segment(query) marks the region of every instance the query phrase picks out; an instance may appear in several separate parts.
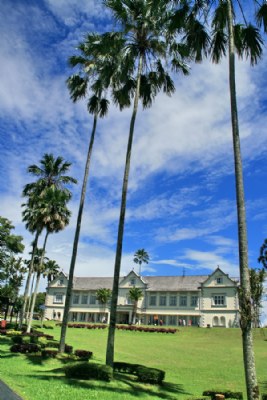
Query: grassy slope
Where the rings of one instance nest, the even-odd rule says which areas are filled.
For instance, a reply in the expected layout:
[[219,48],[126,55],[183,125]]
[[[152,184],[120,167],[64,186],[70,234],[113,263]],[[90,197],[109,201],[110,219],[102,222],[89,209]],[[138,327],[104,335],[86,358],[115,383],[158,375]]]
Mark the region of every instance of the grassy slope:
[[[109,383],[91,381],[67,381],[64,377],[61,369],[63,364],[57,360],[40,361],[35,357],[18,356],[8,353],[9,345],[4,343],[8,340],[0,336],[0,378],[12,387],[26,400],[46,400],[49,393],[49,400],[58,399],[70,400],[74,398],[78,400],[83,398],[92,399],[129,400],[137,397],[143,399],[183,399],[201,395],[203,390],[215,388],[227,389],[245,392],[240,331],[236,329],[212,329],[182,328],[176,335],[168,334],[116,331],[116,360],[142,364],[166,370],[166,382],[162,388],[139,384],[132,378],[120,375],[116,381]],[[95,362],[104,362],[107,331],[75,329],[69,329],[67,342],[77,349],[87,349],[93,351]],[[267,330],[256,330],[255,335],[255,349],[257,365],[258,379],[263,389],[267,393]],[[60,329],[56,327],[46,332],[59,338]]]

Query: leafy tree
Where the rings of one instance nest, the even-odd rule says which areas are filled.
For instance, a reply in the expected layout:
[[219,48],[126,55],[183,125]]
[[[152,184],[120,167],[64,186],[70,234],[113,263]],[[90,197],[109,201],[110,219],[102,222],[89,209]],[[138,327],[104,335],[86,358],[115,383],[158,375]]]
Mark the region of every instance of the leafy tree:
[[143,297],[143,294],[142,289],[135,287],[134,287],[129,290],[129,296],[130,298],[133,302],[133,306],[132,323],[134,324],[136,320],[137,310],[138,305],[138,301]]
[[257,262],[262,263],[263,267],[267,269],[267,239],[265,239],[260,249],[260,255]]
[[148,264],[149,260],[149,256],[145,249],[140,249],[135,252],[133,261],[137,264],[139,265],[139,274],[141,277],[141,267],[143,263]]
[[[71,164],[60,157],[55,158],[52,154],[44,154],[43,158],[40,161],[40,166],[34,164],[28,167],[28,172],[37,178],[35,181],[28,184],[23,189],[23,196],[27,198],[27,202],[22,205],[24,208],[22,215],[27,228],[31,233],[36,234],[32,246],[33,247],[31,261],[29,267],[25,288],[23,306],[20,315],[20,326],[21,326],[27,305],[31,278],[33,270],[34,255],[37,248],[39,236],[40,236],[44,228],[48,226],[48,222],[49,217],[47,213],[47,207],[44,207],[45,202],[50,201],[49,207],[51,207],[51,198],[57,199],[57,204],[59,204],[59,196],[63,202],[63,195],[65,203],[71,199],[71,193],[66,186],[70,184],[77,183],[76,179],[65,174],[69,171]],[[54,220],[54,226],[53,230],[56,231],[55,224],[61,225],[64,221]],[[49,228],[52,229],[51,223]]]
[[262,269],[249,269],[250,275],[251,299],[251,300],[253,311],[253,323],[254,327],[260,327],[260,310],[262,306],[262,299],[264,292],[264,288],[263,286],[266,275],[266,272],[263,267]]
[[37,293],[35,304],[34,311],[35,312],[40,312],[40,306],[43,306],[45,304],[46,292],[41,292]]
[[103,307],[103,318],[105,318],[105,311],[107,304],[111,297],[112,292],[111,291],[110,289],[106,288],[101,288],[97,290],[96,294],[96,298],[98,301]]
[[[114,77],[112,91],[113,100],[121,109],[130,105],[133,98],[133,107],[129,131],[123,182],[115,261],[111,306],[111,311],[106,354],[106,361],[107,365],[113,366],[114,354],[114,346],[116,319],[118,292],[120,273],[127,194],[134,131],[139,101],[142,101],[143,107],[149,107],[160,89],[170,96],[174,91],[173,82],[169,74],[165,70],[162,61],[167,59],[168,51],[168,44],[165,39],[166,27],[169,20],[168,12],[169,8],[168,2],[161,0],[105,0],[104,3],[112,13],[120,30],[110,35],[111,39],[110,46],[119,41],[121,47],[117,55],[118,74]],[[184,74],[188,71],[185,64],[181,61],[177,66]]]
[[[106,67],[105,79],[103,76],[103,66],[102,59],[95,54],[95,48],[99,42],[99,35],[93,34],[88,34],[85,41],[79,45],[79,55],[70,57],[69,62],[72,67],[79,67],[80,72],[68,78],[67,83],[71,98],[75,104],[75,102],[88,96],[87,108],[89,113],[93,115],[93,124],[90,138],[85,167],[78,212],[71,260],[70,264],[68,284],[66,293],[64,311],[61,329],[60,346],[60,352],[63,352],[65,348],[65,342],[68,320],[70,306],[71,294],[79,240],[83,212],[90,166],[98,118],[102,118],[107,115],[109,102],[103,95],[109,84],[111,69]],[[100,69],[102,72],[102,77],[100,77]]]

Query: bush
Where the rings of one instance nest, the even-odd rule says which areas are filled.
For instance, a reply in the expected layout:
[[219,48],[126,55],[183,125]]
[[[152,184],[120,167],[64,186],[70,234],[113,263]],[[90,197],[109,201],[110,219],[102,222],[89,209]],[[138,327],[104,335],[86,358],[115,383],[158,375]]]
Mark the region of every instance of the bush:
[[242,392],[232,392],[228,390],[224,391],[218,390],[219,391],[213,390],[208,390],[203,392],[203,396],[207,396],[211,397],[212,400],[215,400],[215,395],[217,394],[221,394],[225,396],[225,398],[228,398],[241,400],[243,399],[243,395]]
[[263,394],[262,395],[262,400],[267,400],[267,393]]
[[13,343],[18,344],[22,344],[23,342],[23,337],[20,335],[14,335],[16,336],[12,336],[11,339]]
[[157,384],[161,384],[165,377],[165,372],[161,370],[142,366],[138,366],[136,370],[136,373],[139,381],[145,383]]
[[114,362],[113,368],[115,369],[113,370],[122,373],[126,373],[130,374],[137,375],[137,368],[140,367],[145,367],[139,364],[134,364],[123,362]]
[[43,349],[41,352],[43,358],[56,358],[57,354],[58,354],[58,350],[47,349]]
[[113,372],[112,368],[106,365],[98,364],[94,363],[90,363],[82,362],[84,363],[80,363],[73,365],[64,367],[65,374],[67,378],[76,379],[82,379],[87,380],[92,379],[105,381],[110,382],[113,377]]
[[16,331],[18,330],[9,329],[11,330],[7,330],[6,333],[7,336],[14,336],[21,335],[21,331]]
[[10,351],[14,353],[24,353],[22,354],[31,353],[38,353],[40,350],[39,346],[37,344],[25,343],[23,344],[15,344],[10,347]]
[[93,353],[91,351],[81,350],[77,349],[76,351],[75,349],[74,355],[79,358],[79,359],[83,361],[88,361],[91,357],[92,359]]

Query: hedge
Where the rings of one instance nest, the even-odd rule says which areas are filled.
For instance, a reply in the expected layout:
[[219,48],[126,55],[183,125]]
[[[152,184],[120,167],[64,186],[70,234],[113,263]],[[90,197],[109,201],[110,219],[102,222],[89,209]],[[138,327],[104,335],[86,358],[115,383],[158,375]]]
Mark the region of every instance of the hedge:
[[10,351],[14,353],[24,353],[22,354],[31,353],[36,353],[40,352],[40,347],[36,344],[28,343],[24,343],[26,344],[15,344],[10,347]]
[[155,384],[161,384],[165,377],[165,372],[162,370],[151,368],[141,365],[137,364],[133,364],[122,362],[115,362],[113,366],[115,371],[122,373],[126,373],[135,375],[137,376],[139,381],[141,382]]
[[109,382],[112,380],[113,376],[113,371],[111,367],[106,365],[99,364],[93,363],[81,362],[83,363],[78,363],[74,365],[66,366],[64,369],[65,374],[67,378],[76,379],[82,379],[87,380],[92,379],[105,381]]
[[211,397],[212,400],[215,400],[215,396],[216,394],[220,394],[224,395],[225,398],[228,398],[241,400],[243,399],[243,395],[242,392],[232,392],[228,390],[224,391],[218,390],[208,390],[203,392],[203,396],[207,396]]

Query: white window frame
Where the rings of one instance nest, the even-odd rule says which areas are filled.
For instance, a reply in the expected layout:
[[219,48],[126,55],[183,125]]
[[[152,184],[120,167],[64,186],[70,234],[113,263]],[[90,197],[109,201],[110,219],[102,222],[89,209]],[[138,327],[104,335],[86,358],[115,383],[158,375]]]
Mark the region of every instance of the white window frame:
[[222,284],[223,282],[223,277],[221,276],[216,278],[216,283],[218,284]]
[[96,295],[95,294],[91,294],[90,297],[90,305],[95,305],[96,303]]
[[175,295],[170,295],[169,300],[169,306],[175,307],[176,305],[177,307],[177,296]]
[[74,293],[73,298],[72,304],[79,304],[80,298],[81,297],[77,294],[75,294]]
[[191,304],[190,302],[191,306],[192,307],[197,307],[198,305],[198,296],[196,295],[192,295],[191,298]]
[[179,301],[180,308],[181,307],[187,307],[187,296],[185,295],[181,295]]
[[215,307],[226,307],[227,303],[226,305],[226,295],[222,293],[218,293],[220,294],[213,294],[212,297],[212,306]]
[[[88,304],[88,295],[84,295],[86,294],[82,295],[81,300],[81,304],[85,305]],[[86,302],[85,300],[86,298]]]
[[159,306],[166,306],[167,304],[167,296],[165,295],[160,295],[159,304]]
[[63,304],[63,295],[64,297],[63,293],[59,293],[55,292],[53,296],[53,304]]
[[150,295],[149,300],[149,305],[152,306],[156,306],[157,304],[157,296],[155,295]]

